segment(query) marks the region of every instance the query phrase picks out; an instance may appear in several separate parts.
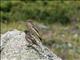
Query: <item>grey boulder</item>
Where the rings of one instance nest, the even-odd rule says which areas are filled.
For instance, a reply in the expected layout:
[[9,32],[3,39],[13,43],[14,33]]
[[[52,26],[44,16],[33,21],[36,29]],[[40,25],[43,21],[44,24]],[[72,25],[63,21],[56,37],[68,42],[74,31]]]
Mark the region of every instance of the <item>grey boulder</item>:
[[25,35],[27,34],[23,33],[25,32],[19,31],[15,29],[16,30],[5,32],[7,33],[1,34],[1,38],[0,43],[1,41],[0,48],[1,53],[0,51],[1,55],[1,60],[63,60],[57,56],[52,52],[45,46],[39,41],[37,39],[37,42],[39,45],[40,46],[34,45],[29,46],[30,43],[25,39]]

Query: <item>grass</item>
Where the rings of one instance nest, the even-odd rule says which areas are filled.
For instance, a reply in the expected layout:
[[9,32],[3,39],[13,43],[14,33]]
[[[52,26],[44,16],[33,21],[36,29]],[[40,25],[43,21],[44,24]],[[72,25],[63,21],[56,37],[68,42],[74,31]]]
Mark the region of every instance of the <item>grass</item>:
[[10,30],[17,29],[22,31],[25,30],[25,26],[24,22],[10,22],[12,23],[8,23],[4,24],[6,23],[1,23],[1,33],[4,33]]
[[[75,26],[71,25],[64,26],[60,24],[55,23],[51,25],[47,25],[50,27],[51,35],[52,36],[49,36],[45,34],[43,34],[43,38],[44,36],[48,36],[44,38],[45,40],[43,42],[45,45],[49,47],[52,51],[65,60],[80,60],[80,23],[75,24]],[[1,24],[1,33],[4,33],[10,30],[17,29],[23,31],[26,29],[25,24],[26,23],[19,21],[21,22],[12,22],[7,24],[6,22],[6,24],[2,23]],[[76,28],[76,32],[73,31],[73,29],[76,25],[78,28]],[[77,30],[79,30],[78,34],[77,31]]]

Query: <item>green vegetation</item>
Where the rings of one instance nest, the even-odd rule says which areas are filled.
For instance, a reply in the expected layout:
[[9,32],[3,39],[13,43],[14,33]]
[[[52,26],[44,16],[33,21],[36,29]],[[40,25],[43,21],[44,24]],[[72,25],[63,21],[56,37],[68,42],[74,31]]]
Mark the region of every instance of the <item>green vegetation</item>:
[[17,1],[13,0],[5,0],[7,1],[2,0],[0,6],[0,11],[1,15],[0,16],[1,22],[6,22],[15,21],[13,20],[17,21],[24,20],[24,21],[28,19],[33,19],[44,22],[50,23],[59,22],[63,24],[66,24],[71,22],[71,18],[73,18],[75,16],[78,20],[79,22],[80,20],[79,21],[80,17],[80,2],[78,1],[64,1],[62,0],[58,1],[54,1],[42,0],[44,1],[32,0],[29,1],[25,0],[15,0]]
[[[25,30],[25,24],[24,22],[28,19],[34,19],[32,20],[39,22],[37,23],[42,23],[47,24],[50,28],[50,29],[52,32],[52,38],[50,39],[46,39],[45,37],[45,40],[43,42],[45,45],[49,47],[52,51],[58,55],[64,60],[80,60],[80,1],[71,1],[57,0],[59,1],[51,0],[39,0],[41,1],[35,0],[2,0],[1,2],[0,0],[1,5],[0,3],[0,19],[1,27],[1,31],[0,33],[2,33],[6,32],[10,30],[17,29],[23,31]],[[43,36],[44,38],[44,35]]]

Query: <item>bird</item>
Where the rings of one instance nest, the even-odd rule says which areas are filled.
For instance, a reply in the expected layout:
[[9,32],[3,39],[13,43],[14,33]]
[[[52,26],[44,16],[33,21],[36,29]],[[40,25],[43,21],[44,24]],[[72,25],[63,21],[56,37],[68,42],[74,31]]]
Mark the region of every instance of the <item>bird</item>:
[[29,46],[31,46],[35,44],[35,45],[39,46],[39,45],[36,40],[35,36],[33,35],[28,31],[23,31],[26,33],[25,37],[28,42],[29,42]]
[[37,29],[36,25],[33,24],[32,20],[27,20],[26,24],[28,31],[30,31],[32,34],[37,36],[40,40],[41,41],[42,41],[42,37],[41,39],[38,28]]

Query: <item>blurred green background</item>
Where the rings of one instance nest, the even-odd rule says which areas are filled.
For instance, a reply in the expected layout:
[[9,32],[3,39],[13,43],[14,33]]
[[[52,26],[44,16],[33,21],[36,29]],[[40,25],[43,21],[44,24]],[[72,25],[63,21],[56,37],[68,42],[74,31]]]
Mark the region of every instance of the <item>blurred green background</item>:
[[[28,19],[32,19],[34,21],[39,24],[41,24],[41,23],[49,27],[50,31],[48,32],[52,32],[47,34],[51,34],[51,38],[45,38],[45,41],[44,39],[43,44],[49,47],[50,49],[64,60],[80,60],[80,1],[74,0],[70,1],[58,0],[1,0],[0,3],[1,3],[0,6],[0,17],[1,29],[0,33],[4,33],[10,30],[14,29],[18,29],[22,31],[26,30],[25,29],[25,25],[24,22]],[[43,34],[44,36],[42,37],[47,37]]]

